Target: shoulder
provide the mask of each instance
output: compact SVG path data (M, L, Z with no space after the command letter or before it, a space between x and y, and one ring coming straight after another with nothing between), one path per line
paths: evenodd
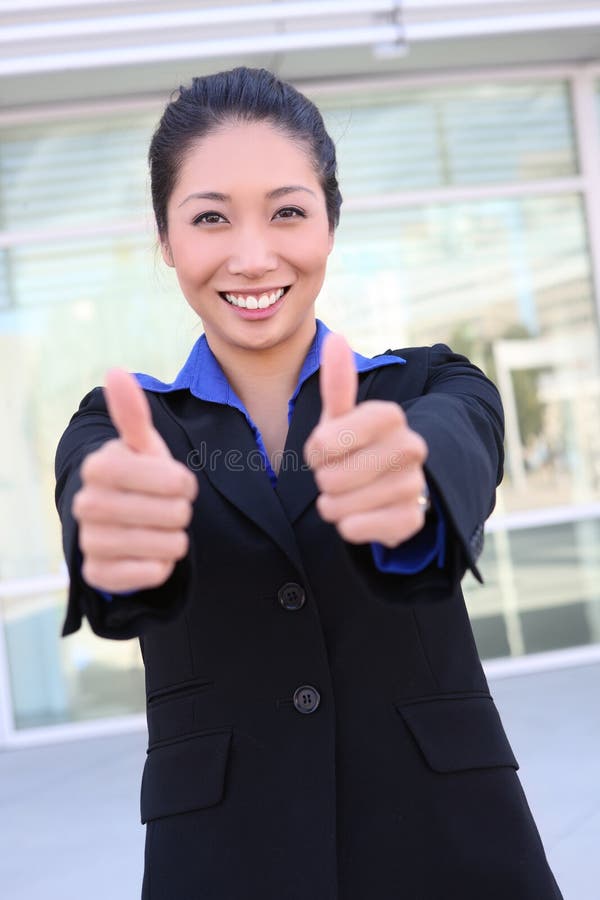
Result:
M173 387L151 376L138 373L131 373L136 379L142 388L151 406L156 409L164 408L163 400L168 398L169 394L178 392ZM75 414L101 412L108 413L104 391L101 386L95 386L83 397Z
M109 428L114 430L106 402L104 390L102 386L94 386L81 400L78 407L71 417L64 435L80 435L84 432L88 433L95 428L105 429ZM143 390L149 406L154 425L160 430L167 419L172 418L169 407L169 400L174 395L151 390L143 385Z
M442 367L454 364L459 360L463 363L469 364L465 357L453 352L450 347L442 343L431 345L409 347L386 350L377 356L373 357L374 360L395 357L401 358L406 365L400 366L385 366L389 371L384 375L385 380L401 379L412 384L425 384L433 371ZM381 371L385 372L383 366Z
M496 408L500 403L497 388L483 371L465 356L452 350L449 346L443 343L437 343L430 346L412 347L386 350L381 356L401 356L407 364L401 366L386 366L379 369L376 378L377 390L412 397L434 392L440 392L479 396Z
M449 346L443 343L436 343L437 344L385 350L380 356L386 356L390 355L404 358L407 362L424 365L435 363L461 356L453 352Z
M407 373L412 371L413 377L438 378L445 378L459 374L468 374L487 379L485 373L464 355L453 350L447 344L439 342L429 346L414 347L388 350L380 356L390 355L403 357L406 361L404 368Z

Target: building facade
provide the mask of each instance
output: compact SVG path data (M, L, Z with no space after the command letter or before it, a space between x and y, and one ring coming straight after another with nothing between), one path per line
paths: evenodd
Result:
M266 66L294 82L320 105L338 149L343 210L327 280L318 302L317 314L365 354L441 341L467 355L497 381L505 403L507 464L481 561L483 587L468 573L463 584L479 650L488 668L507 671L600 656L600 344L598 338L600 251L600 51L600 11L595 3L461 3L322 2L245 4L106 2L61 4L34 0L0 4L0 162L0 368L4 433L0 452L0 747L141 726L145 700L138 642L103 642L85 626L75 635L59 640L67 583L53 498L53 460L56 443L81 398L112 364L171 380L202 330L156 250L145 158L149 139L171 91L192 76L242 63Z

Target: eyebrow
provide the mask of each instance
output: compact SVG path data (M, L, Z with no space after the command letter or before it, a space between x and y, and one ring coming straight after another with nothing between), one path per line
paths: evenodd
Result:
M305 186L299 185L289 185L276 188L266 194L266 199L276 199L298 191L304 191L316 197L315 192ZM231 200L231 196L223 193L212 191L196 192L191 194L180 203L179 208L191 199L206 199L221 202L227 202Z

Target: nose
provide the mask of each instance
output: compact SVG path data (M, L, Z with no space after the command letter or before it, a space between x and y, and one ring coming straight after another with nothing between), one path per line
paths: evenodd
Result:
M228 260L227 267L230 275L238 276L242 275L251 278L261 278L265 273L276 270L278 264L277 255L269 244L267 236L258 229L247 229L238 234Z

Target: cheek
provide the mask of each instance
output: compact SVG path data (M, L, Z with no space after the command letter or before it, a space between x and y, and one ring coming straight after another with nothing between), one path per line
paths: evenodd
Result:
M326 266L330 250L330 245L327 233L324 235L318 234L317 240L314 236L304 238L296 242L290 250L289 260L295 260L297 267L308 273L313 272L319 272Z
M175 257L176 267L180 275L186 280L199 283L211 277L220 264L220 260L214 246L207 246L198 241L189 241L179 246L179 254Z
M322 249L318 256L315 259L315 268L322 274L326 268L328 263L329 255L329 248L326 244Z

